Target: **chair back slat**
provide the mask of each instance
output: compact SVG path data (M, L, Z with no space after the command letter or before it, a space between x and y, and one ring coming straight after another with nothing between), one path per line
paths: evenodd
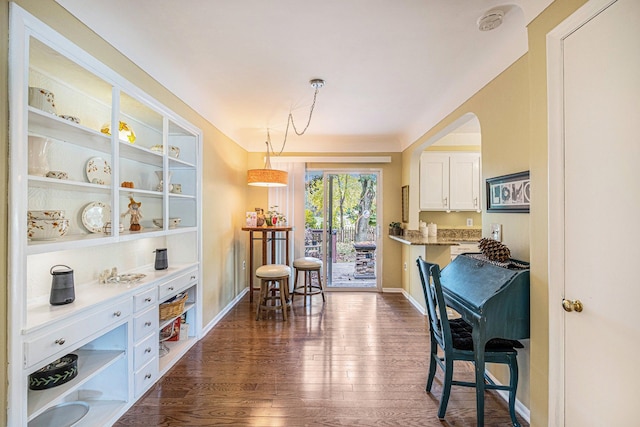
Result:
M440 346L444 349L452 348L452 337L445 303L440 281L440 270L439 265L426 262L419 256L417 263L426 304L432 333Z

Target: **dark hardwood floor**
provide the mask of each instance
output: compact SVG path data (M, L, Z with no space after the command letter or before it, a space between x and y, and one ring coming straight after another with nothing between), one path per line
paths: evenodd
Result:
M328 292L325 305L318 294L304 309L301 298L296 297L287 322L282 322L280 313L271 313L263 320L255 321L255 302L250 306L248 295L118 421L117 426L204 426L222 425L245 426L475 426L475 389L453 387L445 421L440 421L436 415L441 389L441 370L436 377L432 396L424 391L428 367L428 325L426 320L402 295L359 292ZM506 402L494 392L486 392L485 426L509 426L510 421ZM473 380L472 365L456 365L456 377ZM523 427L529 425L520 418Z

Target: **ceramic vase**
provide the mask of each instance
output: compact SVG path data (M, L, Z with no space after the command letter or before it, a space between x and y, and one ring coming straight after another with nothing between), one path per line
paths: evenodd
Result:
M30 136L28 138L28 171L29 175L45 176L49 172L48 153L48 149L50 145L50 139L42 137Z

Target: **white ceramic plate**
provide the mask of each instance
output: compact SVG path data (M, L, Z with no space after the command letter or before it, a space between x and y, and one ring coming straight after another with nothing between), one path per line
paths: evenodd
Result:
M71 427L76 425L89 411L90 407L87 402L79 401L75 401L73 402L68 402L57 405L47 410L28 423L28 427L48 427L52 426L61 427Z
M107 160L100 157L93 157L87 161L85 170L88 181L95 184L105 185L109 185L111 182L111 167Z
M105 223L111 220L111 210L110 206L101 202L93 202L86 205L82 213L82 223L91 233L100 233L103 231L103 227Z

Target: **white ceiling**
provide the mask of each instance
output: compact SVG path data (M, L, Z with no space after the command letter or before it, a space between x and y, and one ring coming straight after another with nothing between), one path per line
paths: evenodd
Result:
M301 137L289 136L285 152L391 152L403 150L527 51L526 25L553 0L513 0L507 5L498 0L325 0L321 2L304 0L55 0L240 145L250 151L265 151L266 128L270 129L274 147L279 152L290 109L299 129L304 128L313 96L309 79L322 77L327 83L319 92L313 119L306 134ZM494 31L482 32L477 29L477 19L495 6L505 11L504 23Z

